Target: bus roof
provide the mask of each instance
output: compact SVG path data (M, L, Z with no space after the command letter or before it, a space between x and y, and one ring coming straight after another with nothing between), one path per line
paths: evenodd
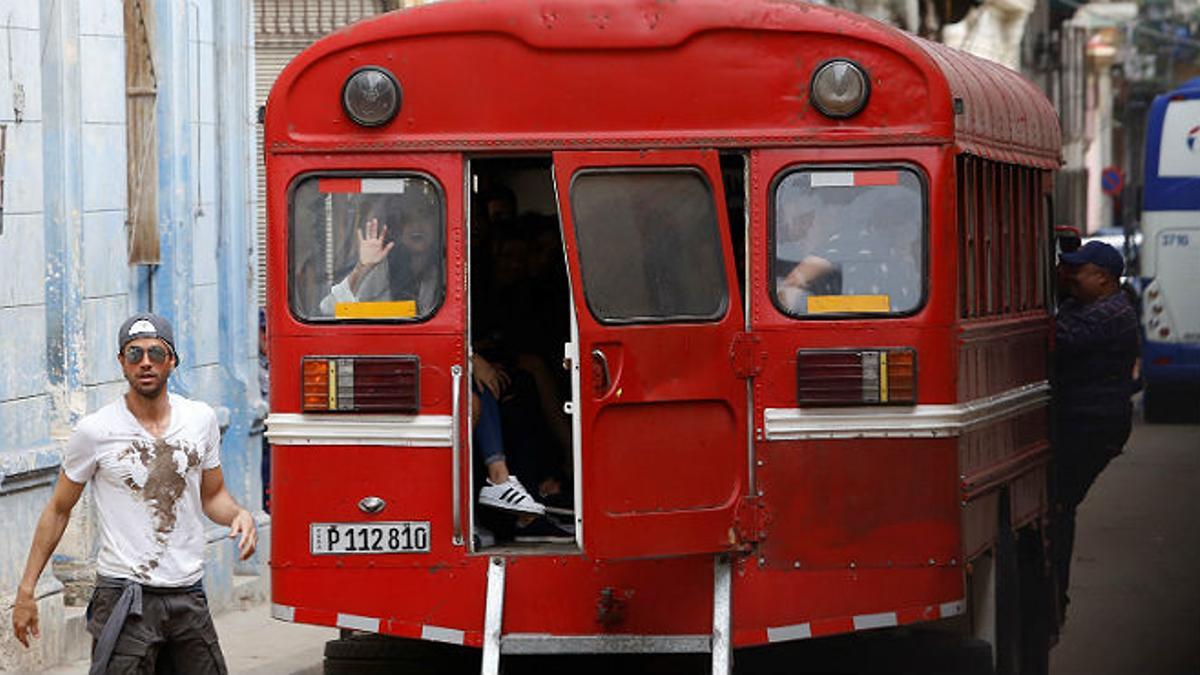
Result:
M441 2L375 17L329 35L295 58L279 77L269 99L266 121L267 152L415 150L419 149L518 150L565 146L584 148L700 146L956 144L962 151L999 160L1052 168L1060 165L1060 133L1054 108L1032 83L1005 67L912 35L862 16L822 6L785 0L572 1L475 0ZM370 64L384 66L397 77L404 95L397 119L374 130L355 126L341 110L341 85L356 68ZM871 98L860 113L843 121L825 117L808 103L808 83L815 68L830 58L851 58L865 68L871 80Z

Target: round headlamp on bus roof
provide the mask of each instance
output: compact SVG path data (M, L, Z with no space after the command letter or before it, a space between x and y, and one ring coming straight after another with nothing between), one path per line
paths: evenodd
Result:
M831 118L848 118L858 113L865 106L870 94L870 82L864 69L855 62L844 59L835 59L824 63L815 70L810 86L810 100L821 113Z
M401 104L401 91L398 81L389 71L377 66L366 66L355 70L347 79L342 90L342 101L345 112L358 125L369 127L381 126L392 120L398 112Z

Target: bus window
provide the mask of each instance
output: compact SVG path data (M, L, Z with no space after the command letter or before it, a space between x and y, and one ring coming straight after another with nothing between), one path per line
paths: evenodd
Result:
M616 323L715 320L723 316L728 305L728 291L713 193L703 175L689 170L589 171L579 174L572 183L571 198L585 297L592 313L601 323Z
M291 190L289 248L290 301L293 314L305 321L348 320L421 320L429 317L442 302L445 286L443 205L437 186L428 178L412 175L357 177L335 176L312 176L301 179Z
M793 317L833 314L858 314L862 313L907 314L917 309L923 298L923 193L921 180L914 171L904 169L858 170L795 170L780 178L774 190L774 295L780 309Z

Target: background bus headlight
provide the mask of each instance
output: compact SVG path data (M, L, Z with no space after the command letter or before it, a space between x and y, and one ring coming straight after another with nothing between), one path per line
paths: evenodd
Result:
M343 87L342 96L343 106L348 116L357 124L368 127L375 127L383 125L392 120L398 112L401 104L401 92L399 84L395 77L385 69L375 66L367 66L358 69L351 74Z
M835 118L848 118L858 113L866 104L870 91L869 79L862 67L852 61L840 59L823 63L814 73L810 87L810 101L824 115Z

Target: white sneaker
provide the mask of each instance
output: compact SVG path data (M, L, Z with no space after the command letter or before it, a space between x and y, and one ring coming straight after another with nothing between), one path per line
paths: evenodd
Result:
M498 485L493 483L488 479L485 486L480 490L479 503L482 505L509 511L541 515L545 513L545 509L543 505L534 500L515 475L510 474L508 481Z

